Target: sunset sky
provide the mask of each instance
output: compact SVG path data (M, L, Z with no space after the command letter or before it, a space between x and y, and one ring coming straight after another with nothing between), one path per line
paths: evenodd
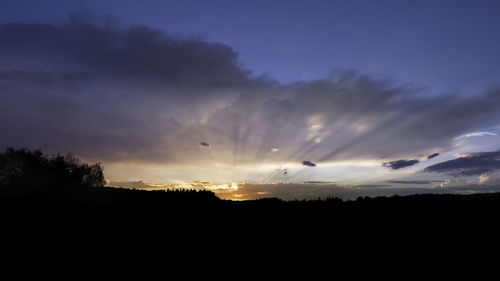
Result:
M354 1L192 1L54 1L0 0L0 148L9 147L39 149L50 154L71 152L84 161L101 162L109 185L149 189L178 188L213 189L220 197L234 199L273 197L296 199L334 196L353 198L362 195L406 194L420 192L500 192L500 1L422 1Z

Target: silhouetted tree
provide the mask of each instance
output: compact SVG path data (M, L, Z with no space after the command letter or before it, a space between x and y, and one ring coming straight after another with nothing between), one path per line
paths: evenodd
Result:
M83 163L73 156L69 154L67 156L57 155L50 157L45 156L40 150L31 151L26 149L21 149L7 148L4 153L0 153L0 186L7 187L21 187L25 188L44 187L102 187L105 183L102 166L100 163L92 164Z

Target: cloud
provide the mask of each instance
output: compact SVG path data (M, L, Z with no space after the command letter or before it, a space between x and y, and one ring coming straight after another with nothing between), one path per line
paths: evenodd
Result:
M500 187L500 171L497 170L495 171L481 174L478 178L478 183L481 185L496 185Z
M497 134L490 132L472 132L474 133L469 133L461 135L455 138L457 140L459 140L467 138L475 137L492 136L496 136Z
M439 190L443 192L452 193L466 194L483 193L492 193L492 192L496 193L500 192L500 181L497 180L493 182L477 182L473 180L469 179L459 178L455 178L451 179L448 179L433 188L433 190Z
M397 184L430 184L438 182L442 182L444 181L436 180L390 180L392 181L387 181L388 183Z
M359 184L361 185L356 185L351 187L360 188L383 188L392 187L391 185L383 184Z
M2 58L8 63L18 66L20 59L26 68L35 63L51 70L55 70L78 76L78 72L90 73L95 80L104 76L125 78L132 77L174 85L180 85L218 87L234 85L241 86L253 81L249 79L250 72L238 66L237 53L226 45L206 42L196 38L185 38L169 34L161 30L140 26L122 29L111 26L98 26L84 19L77 20L73 19L61 26L21 23L1 24L0 29L0 48L3 53ZM11 76L36 76L26 71L12 70Z
M306 166L314 167L317 165L315 164L310 161L303 161L302 164Z
M481 174L478 179L479 180L479 184L484 184L484 183L489 181L490 180L490 176L489 175L485 173L486 174Z
M202 141L201 143L200 141L200 146L205 147L210 147L210 144L206 142Z
M444 193L449 191L443 189L421 188L387 188L387 185L363 185L347 187L331 183L329 184L291 183L265 184L258 184L246 183L239 186L238 190L230 192L219 192L215 191L217 196L226 199L250 200L254 199L274 197L285 200L306 199L314 199L331 197L335 197L347 200L353 200L361 196L369 196L373 197L380 196L391 196L397 194L402 195L433 193Z
M430 155L427 157L427 159L431 159L436 157L439 156L439 153L434 153Z
M499 120L500 91L494 90L468 97L456 95L436 97L420 95L422 90L354 72L345 72L312 81L280 84L269 78L255 76L239 61L237 52L227 45L205 41L197 37L182 37L160 30L143 26L122 27L74 19L60 25L16 23L0 24L0 146L22 146L42 149L48 153L72 151L82 159L107 163L125 162L138 164L154 163L185 168L184 174L195 174L197 167L221 167L235 169L241 166L268 164L279 168L288 163L300 163L305 159L318 164L340 160L377 159L383 156L400 159L447 148L453 143L453 137L477 130L489 120ZM396 169L415 164L414 160L387 161L389 168ZM199 149L200 140L210 140L211 149Z
M119 182L115 181L111 181L106 184L106 185L112 187L128 188L135 189L165 189L169 188L169 186L161 184L150 183L146 183L142 181L127 181Z
M324 181L305 181L302 183L307 184L334 184L334 182Z
M401 159L403 160L399 160L388 162L384 162L383 165L384 167L391 168L395 170L403 168L414 165L420 162L416 159L411 160L407 160Z
M473 153L465 154L458 158L433 165L429 166L424 169L424 172L431 173L442 173L454 175L459 176L468 176L479 175L494 171L500 169L500 150L498 151Z

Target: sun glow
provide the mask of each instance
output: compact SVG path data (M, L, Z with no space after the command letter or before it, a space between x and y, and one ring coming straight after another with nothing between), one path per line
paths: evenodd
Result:
M210 190L222 190L229 191L233 192L238 190L239 187L238 187L237 183L233 183L229 184L210 184L203 187Z

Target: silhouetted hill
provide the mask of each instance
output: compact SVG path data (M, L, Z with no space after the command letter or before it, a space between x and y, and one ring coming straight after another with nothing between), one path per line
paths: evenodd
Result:
M284 201L277 198L266 198L257 200L241 201L220 200L212 191L181 190L149 191L108 187L82 187L52 188L37 190L25 190L20 186L14 187L3 187L0 193L1 211L4 218L10 216L46 216L68 218L92 218L113 217L117 219L148 218L160 217L164 219L188 218L193 219L210 215L216 217L226 218L274 220L316 220L321 219L325 221L349 219L363 220L371 218L396 220L402 218L428 217L434 221L438 218L449 219L460 217L464 219L477 215L484 217L500 214L500 193L462 195L450 194L420 194L404 196L378 197L360 197L356 200L343 200L336 198L309 200Z

